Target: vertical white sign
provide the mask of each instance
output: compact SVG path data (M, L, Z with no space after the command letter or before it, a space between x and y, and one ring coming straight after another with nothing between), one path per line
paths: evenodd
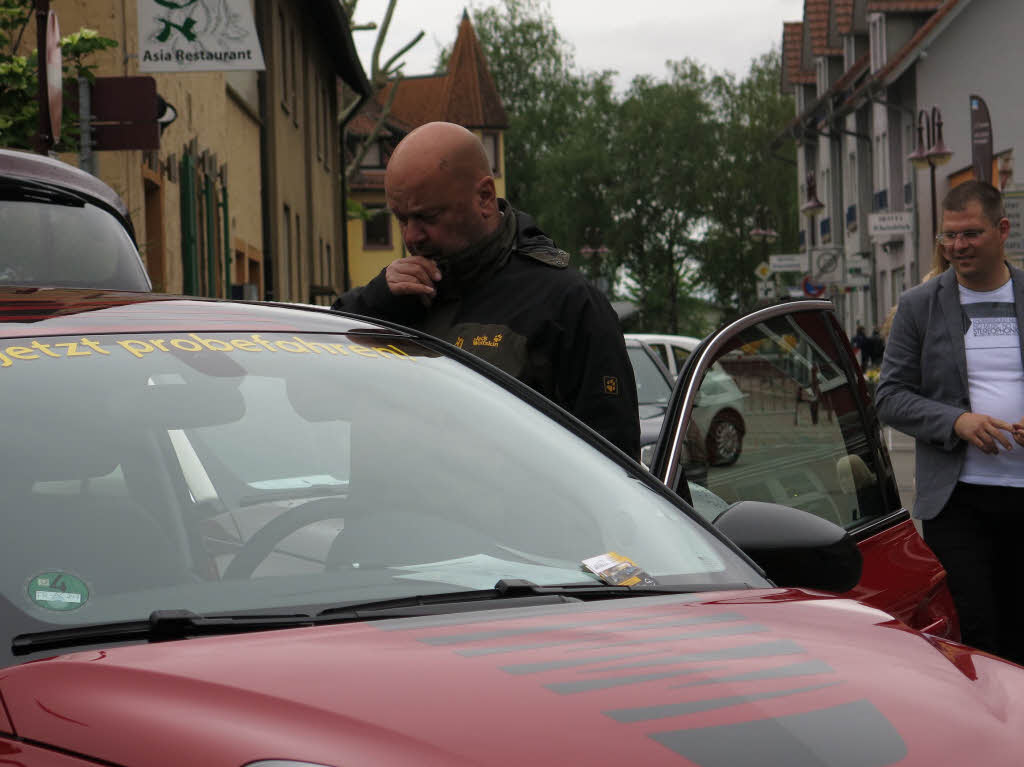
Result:
M1004 192L1005 213L1010 223L1010 232L1004 247L1007 254L1019 255L1024 253L1024 189L1018 188Z
M139 69L143 72L181 72L247 70L264 70L265 65L255 26L250 0L137 0L138 15Z

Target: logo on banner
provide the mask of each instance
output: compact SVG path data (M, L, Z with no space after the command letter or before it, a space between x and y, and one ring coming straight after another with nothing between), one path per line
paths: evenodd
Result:
M265 66L249 0L138 0L139 50L139 70L145 72L169 72L263 70Z

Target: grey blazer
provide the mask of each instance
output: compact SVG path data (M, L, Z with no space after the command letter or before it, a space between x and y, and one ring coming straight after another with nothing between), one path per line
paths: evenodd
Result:
M963 320L955 271L951 267L942 274L907 291L900 299L886 346L875 400L880 421L916 438L916 495L913 516L920 519L932 519L939 513L949 498L961 472L967 445L953 431L954 421L970 408ZM1024 271L1010 266L1018 328L1024 328ZM1024 364L1024 347L1022 343L1021 356Z

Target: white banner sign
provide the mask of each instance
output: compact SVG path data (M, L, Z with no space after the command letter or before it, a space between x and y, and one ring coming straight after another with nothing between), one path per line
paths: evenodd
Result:
M869 237L883 237L891 235L911 234L913 229L912 211L901 211L900 212L870 213L868 217Z
M1006 215L1010 222L1010 232L1004 247L1007 254L1024 254L1024 190L1015 189L1004 193L1004 203Z
M253 70L265 70L265 64L256 31L250 0L137 0L139 49L139 71L144 72L175 72Z
M803 253L797 253L795 254L778 254L770 255L769 259L771 270L778 273L787 272L793 272L804 273L808 271L808 263L807 254Z

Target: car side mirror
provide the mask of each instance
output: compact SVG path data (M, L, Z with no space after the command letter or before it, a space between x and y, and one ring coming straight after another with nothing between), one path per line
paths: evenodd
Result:
M764 570L768 578L781 587L801 587L841 593L851 590L861 580L862 556L854 541L842 527L812 514L790 507L759 501L743 501L732 505L715 518L713 525L731 540Z

